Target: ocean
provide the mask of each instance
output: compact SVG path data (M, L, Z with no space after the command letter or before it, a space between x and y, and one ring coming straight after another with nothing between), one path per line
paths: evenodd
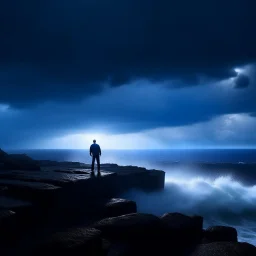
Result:
M147 193L137 190L132 190L121 196L136 201L138 206L138 211L161 215L167 212L180 212L186 214L196 214L204 216L204 229L211 225L226 225L235 227L238 232L238 239L256 245L256 170L251 170L244 172L239 172L233 169L219 170L217 163L256 163L256 150L250 149L236 149L170 150L102 150L101 163L115 163L121 165L134 165L148 168L149 169L158 169L166 171L166 180L165 189L160 192ZM88 150L9 150L8 153L25 153L37 160L77 161L90 164L91 158ZM206 170L201 169L194 163L207 163L216 163L216 169ZM180 164L175 167L172 162L179 162Z

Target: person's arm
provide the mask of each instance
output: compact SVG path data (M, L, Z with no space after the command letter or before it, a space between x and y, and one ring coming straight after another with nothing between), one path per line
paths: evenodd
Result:
M99 145L99 154L101 157L101 149Z
M91 157L92 151L92 146L90 146L90 150L89 151Z

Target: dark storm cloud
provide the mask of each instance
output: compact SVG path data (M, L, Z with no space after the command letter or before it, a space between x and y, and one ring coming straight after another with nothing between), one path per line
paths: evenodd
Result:
M240 88L247 88L249 86L250 82L250 81L249 77L243 74L241 74L237 76L234 81L234 87L239 89Z
M256 36L254 32L254 7L252 1L244 0L178 1L156 0L132 0L118 1L88 0L66 1L54 0L36 1L28 0L22 1L10 0L0 2L0 101L13 104L19 105L41 101L61 99L73 101L98 92L102 89L101 83L110 82L114 87L138 78L146 78L152 81L159 81L169 79L183 80L183 85L195 85L199 76L205 76L211 79L220 79L232 76L234 66L246 64L256 60Z
M228 82L222 85L212 85L192 87L186 87L170 90L165 87L158 88L155 84L150 84L141 82L141 84L136 83L116 88L105 90L101 94L90 97L83 102L73 102L73 104L69 104L57 102L53 103L41 104L30 109L15 109L2 107L2 113L0 105L0 142L2 147L20 147L35 146L40 147L40 141L48 140L72 134L123 134L140 132L145 130L163 127L178 127L182 130L184 126L192 127L198 123L206 122L212 119L226 114L241 113L251 113L255 112L256 106L255 96L256 86L251 86L244 90L235 90L232 83L228 84ZM217 130L225 128L225 122L215 129ZM210 134L208 140L211 141L212 139ZM199 137L197 142L200 143Z

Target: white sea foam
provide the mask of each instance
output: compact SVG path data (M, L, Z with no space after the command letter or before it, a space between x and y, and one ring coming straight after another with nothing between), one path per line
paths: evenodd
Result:
M193 178L172 176L167 174L165 190L161 192L146 193L136 190L131 191L124 196L127 198L134 199L138 205L138 210L141 212L146 212L161 215L167 212L179 212L190 215L191 214L198 214L204 216L204 226L206 227L210 225L228 225L236 227L238 231L240 241L246 241L256 245L256 185L252 186L247 186L233 179L232 176L220 176L214 179L206 178L198 176Z

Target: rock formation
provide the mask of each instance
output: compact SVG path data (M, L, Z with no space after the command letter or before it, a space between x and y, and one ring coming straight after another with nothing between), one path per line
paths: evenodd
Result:
M32 159L28 156L24 154L18 154L8 155L7 153L0 149L0 170L27 170L25 171L32 170L40 170L40 166L37 163L37 162Z
M237 242L237 231L233 227L215 226L203 230L203 216L188 216L181 213L172 212L159 216L137 212L136 202L120 198L120 194L128 189L135 188L150 191L164 189L165 172L157 170L148 170L144 168L133 166L119 166L115 164L103 164L101 176L90 176L90 165L75 162L35 161L25 155L9 155L0 150L0 248L1 255L11 256L22 255L35 256L46 255L79 256L83 255L92 256L134 256L138 255L211 256L256 256L256 249L253 245Z

